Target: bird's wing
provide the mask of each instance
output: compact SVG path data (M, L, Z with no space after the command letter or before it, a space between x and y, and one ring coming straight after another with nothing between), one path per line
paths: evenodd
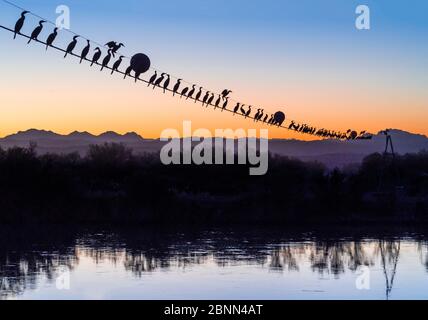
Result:
M106 44L105 45L111 48L112 47L116 45L114 41L110 41L112 42L109 42Z

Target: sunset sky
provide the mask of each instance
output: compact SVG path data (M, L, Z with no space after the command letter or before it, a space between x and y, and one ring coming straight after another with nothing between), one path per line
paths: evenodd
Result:
M71 8L71 30L103 44L111 40L125 43L124 53L129 56L140 51L149 55L154 67L216 92L228 88L234 90L232 98L274 112L280 110L285 112L288 118L319 127L345 131L350 128L375 132L387 128L397 128L417 133L428 134L428 1L361 0L204 0L160 1L132 0L112 1L51 1L12 0L17 4L55 22L57 5L65 4ZM108 72L100 72L99 67L90 68L87 62L80 65L75 57L64 59L59 51L47 50L39 44L26 44L26 39L19 37L14 42L12 34L1 29L0 34L0 137L31 128L44 129L66 134L76 130L98 134L108 130L124 133L134 131L148 138L157 138L165 128L181 129L183 120L192 120L194 128L265 128L260 124L210 109L163 94L160 89L153 90ZM371 30L363 31L355 29L355 9L361 3L371 8ZM12 28L21 11L0 1L0 24ZM314 139L282 129L269 129L270 138ZM28 16L23 32L29 35L40 19ZM64 48L73 36L63 30L55 43ZM44 41L53 28L47 24L40 38ZM86 43L81 39L75 52L80 53ZM150 71L143 76L146 80L153 75Z

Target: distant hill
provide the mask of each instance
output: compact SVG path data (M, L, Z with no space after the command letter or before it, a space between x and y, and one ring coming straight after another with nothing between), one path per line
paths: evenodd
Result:
M5 149L15 146L28 147L31 141L37 143L37 153L63 153L78 152L83 155L87 152L88 148L91 144L101 144L107 142L124 143L137 153L150 152L158 152L165 143L155 139L146 139L133 132L122 135L112 131L106 132L98 136L85 132L73 132L68 135L61 135L50 131L32 129L25 131L19 132L0 139L0 146ZM306 141L283 139L274 139L269 141L269 151L274 154L284 155L301 159L305 161L319 161L331 168L360 162L367 155L376 152L383 152L385 145L385 135L377 134L370 140L346 141L328 140ZM399 130L390 130L396 152L401 154L417 152L428 149L428 137Z

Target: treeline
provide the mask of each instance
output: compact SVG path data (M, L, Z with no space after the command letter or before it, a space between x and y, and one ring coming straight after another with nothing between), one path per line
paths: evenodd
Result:
M327 221L332 222L362 220L380 222L388 220L413 221L428 221L428 152L398 156L394 159L386 158L379 154L369 155L359 167L329 171L321 163L307 163L286 157L270 156L268 173L263 176L250 176L246 165L188 165L166 166L160 163L158 154L137 155L122 144L92 145L84 158L75 153L63 155L52 154L37 155L35 147L0 150L0 222L29 223L40 222L63 223L210 223L261 223Z

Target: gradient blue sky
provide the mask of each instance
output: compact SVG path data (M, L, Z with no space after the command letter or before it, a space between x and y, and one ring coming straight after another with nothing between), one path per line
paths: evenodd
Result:
M260 1L226 0L143 1L139 0L105 1L42 1L16 0L17 4L51 20L56 20L55 7L63 3L71 8L71 27L73 31L102 43L115 39L128 45L124 51L128 55L138 52L145 52L151 57L153 66L215 91L230 88L234 90L233 98L275 111L284 107L288 117L321 127L344 130L350 127L375 131L391 126L428 135L426 123L428 116L428 41L428 1L416 0L406 2L391 0L362 1L340 0L268 0ZM0 102L3 113L0 117L0 136L34 127L66 133L75 130L87 130L95 133L107 130L115 130L120 132L135 131L145 136L157 137L164 128L179 128L183 119L194 120L195 126L212 128L260 126L223 114L203 111L190 104L123 82L63 59L57 52L46 52L36 45L26 46L23 38L12 42L10 34L0 30L2 73L0 84L3 92ZM360 4L367 4L371 10L371 31L358 31L355 27L355 8ZM0 21L2 25L13 26L20 12L0 2ZM295 137L286 131L271 129L271 137ZM38 19L30 18L24 31L30 33ZM65 32L57 41L64 46L70 39ZM50 30L45 30L46 37Z

